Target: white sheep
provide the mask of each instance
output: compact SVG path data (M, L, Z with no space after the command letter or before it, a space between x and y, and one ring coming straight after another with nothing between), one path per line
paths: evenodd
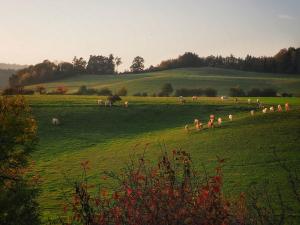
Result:
M112 102L110 101L105 101L105 107L108 107L106 106L112 107Z
M247 101L248 101L248 104L251 104L251 99L249 97Z
M196 129L197 130L199 131L202 127L203 126L202 123L199 122L195 125Z
M198 119L194 119L194 123L195 125L199 123L199 120Z
M251 110L250 113L253 117L255 112L254 110Z
M221 125L222 123L222 118L218 118L218 125Z
M103 105L103 100L102 99L98 99L97 102L98 105Z
M222 101L224 100L224 96L222 96L220 97Z
M282 106L280 104L277 106L278 112L282 112Z
M187 123L184 128L186 132L189 132L189 127Z
M60 123L59 119L55 118L52 118L52 124L55 125L59 125Z
M262 113L265 113L263 114L267 113L267 108L264 108L262 111Z
M290 109L289 103L285 103L285 110L287 111L291 110Z
M269 112L274 112L274 107L272 105L269 110L271 111Z
M128 101L125 101L124 103L124 107L127 108L128 106Z
M233 120L233 116L230 114L228 117L231 122Z
M211 114L210 117L210 121L213 122L214 122L215 118L215 115Z

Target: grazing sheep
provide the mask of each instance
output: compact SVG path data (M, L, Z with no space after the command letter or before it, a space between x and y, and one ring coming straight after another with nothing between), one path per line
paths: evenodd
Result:
M196 129L197 130L199 130L197 131L201 130L203 125L201 125L203 124L199 122L195 125Z
M218 118L218 125L221 125L222 123L222 118Z
M249 97L247 101L248 101L248 104L251 104L251 99Z
M186 102L186 100L182 98L181 101L180 99L181 104L185 104Z
M103 100L102 99L98 99L97 102L98 105L103 105Z
M262 113L265 113L263 114L267 113L267 108L264 108L262 111Z
M105 107L108 107L106 106L112 107L112 102L110 101L105 101Z
M59 125L60 123L60 121L56 118L52 118L52 124L55 125Z
M214 122L210 120L209 120L207 125L209 129L210 128L213 128L214 126Z
M269 112L274 112L274 107L272 105L269 110L271 111Z
M251 110L250 113L253 117L255 112L254 110Z
M184 128L186 132L189 132L189 127L187 123Z
M127 108L128 108L128 101L125 101L124 103L124 107Z
M210 115L210 121L212 121L213 122L215 118L215 115Z
M287 111L291 110L290 109L289 103L286 103L285 106L285 110Z
M192 96L192 100L194 101L197 100L197 96Z
M278 112L282 112L282 106L280 105L277 106Z
M233 120L233 116L230 114L228 117L231 122Z

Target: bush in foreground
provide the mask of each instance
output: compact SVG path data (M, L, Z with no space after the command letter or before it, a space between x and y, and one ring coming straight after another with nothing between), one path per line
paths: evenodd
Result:
M39 216L39 209L36 199L38 192L36 184L37 177L27 177L24 175L28 175L29 169L28 165L29 155L35 147L37 140L37 127L36 122L33 118L29 107L23 97L0 97L0 225L34 225L40 223Z
M85 175L84 181L75 183L73 199L70 207L72 215L68 220L73 224L92 224L96 225L121 224L136 225L159 224L213 224L217 225L234 224L244 224L245 218L245 212L239 209L244 209L244 197L242 196L236 201L230 201L223 196L222 189L223 180L222 175L221 164L216 169L216 173L214 176L202 175L193 170L190 155L184 151L174 151L172 155L163 154L156 167L149 166L144 157L139 158L136 162L134 161L126 167L122 175L107 173L107 176L116 179L119 183L119 188L110 195L106 189L101 189L99 195L93 196L89 193L92 186L88 184L86 177L86 172L88 168L88 162L82 163Z

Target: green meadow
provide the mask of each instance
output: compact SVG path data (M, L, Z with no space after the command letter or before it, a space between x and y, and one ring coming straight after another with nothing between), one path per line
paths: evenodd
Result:
M225 159L224 172L225 184L224 182L225 194L237 194L246 190L254 181L259 183L266 179L270 181L272 187L279 186L285 196L285 200L291 207L295 204L287 182L287 175L280 167L274 157L274 151L293 169L300 170L299 140L300 136L300 98L260 98L261 102L267 106L283 104L288 101L293 109L289 112L278 112L263 114L256 108L256 104L247 104L247 98L240 98L237 104L232 98L222 101L218 98L210 98L202 97L195 101L187 97L187 103L183 105L174 97L122 97L122 101L129 101L129 108L124 108L121 103L111 108L97 105L97 99L106 97L65 95L59 96L34 95L26 97L31 106L38 123L38 135L40 140L36 150L33 154L36 169L42 177L41 190L39 200L44 218L53 217L61 214L65 193L69 193L71 181L77 179L82 174L80 163L85 160L89 160L90 164L89 176L91 183L100 184L108 188L113 186L114 182L110 180L102 180L103 171L120 171L129 160L131 155L141 154L146 147L146 155L150 162L155 162L163 150L183 149L191 153L195 167L202 171L204 165L208 171L213 172L218 157ZM203 123L207 123L210 113L223 118L223 124L219 127L197 131L193 128L193 122L196 117ZM52 125L51 120L54 116L62 122L59 126ZM187 123L192 130L188 133L183 129ZM257 110L255 116L249 115L252 109ZM233 121L228 120L228 114L233 114Z
M150 95L159 92L161 87L164 83L169 82L173 85L174 89L183 88L206 88L211 87L217 90L219 95L228 95L229 88L239 86L246 91L252 88L272 88L276 90L280 93L285 92L292 93L297 96L300 95L299 87L300 85L300 79L298 75L279 74L263 73L249 72L215 68L186 68L182 69L177 69L150 73L123 75L84 75L84 74L69 78L53 82L38 84L45 86L48 90L52 90L61 85L68 87L70 93L76 92L81 85L85 85L90 88L97 88L97 89L106 87L114 91L116 91L125 86L128 90L128 94L131 95L138 92L146 92ZM33 88L38 85L33 85L28 88Z

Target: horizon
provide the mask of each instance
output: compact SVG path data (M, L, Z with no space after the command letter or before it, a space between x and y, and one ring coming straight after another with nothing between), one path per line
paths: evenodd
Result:
M300 30L295 28L300 21L300 16L296 13L300 7L300 1L290 0L283 2L279 0L247 1L234 2L234 0L220 1L197 1L193 0L183 1L178 0L174 1L168 0L161 2L157 0L151 2L134 0L127 2L115 0L109 2L99 1L89 1L89 4L79 1L40 1L30 0L25 3L17 0L0 2L3 12L0 16L0 23L3 33L0 37L0 63L31 65L41 62L46 59L53 61L72 61L74 56L82 57L88 61L89 55L107 55L111 53L122 58L123 63L118 70L128 69L134 57L138 55L144 57L146 68L150 65L156 65L163 60L174 58L187 52L193 52L202 57L213 55L244 57L248 54L255 56L274 56L280 49L300 46ZM21 29L16 29L17 25Z

